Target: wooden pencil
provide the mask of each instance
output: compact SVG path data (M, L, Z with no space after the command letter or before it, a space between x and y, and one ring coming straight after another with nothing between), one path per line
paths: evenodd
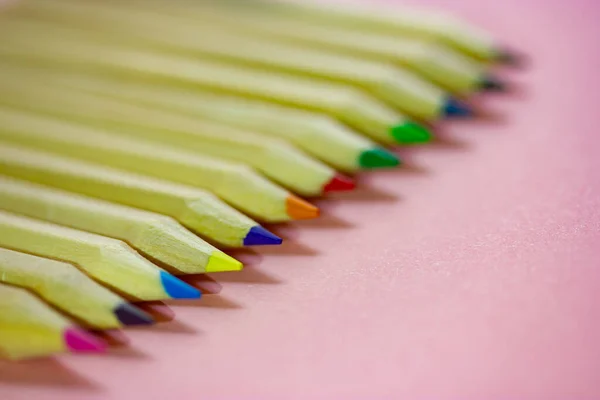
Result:
M13 360L44 356L63 352L90 353L99 353L104 351L106 347L104 343L79 328L72 322L51 308L34 295L23 289L0 283L0 354Z
M170 158L181 165L184 157L187 164L199 165L193 173L193 182L189 182L191 174L185 175L179 170L172 169L168 172L156 164L137 163L131 158L123 160L128 164L127 168L141 168L143 173L159 174L162 178L195 184L206 189L211 189L219 186L211 176L218 172L221 180L226 178L227 165L213 158L199 157L204 156L220 157L230 161L246 163L279 183L304 196L317 196L327 192L350 190L354 188L354 182L327 165L305 154L285 141L273 139L263 135L242 131L225 125L126 102L53 85L45 86L42 77L25 73L16 73L7 68L0 67L0 103L42 112L108 131L115 131L121 136L132 137L126 147L112 143L105 143L118 151L144 153L149 157ZM234 202L237 206L248 203L248 197L231 199L229 195L226 200ZM27 118L21 118L17 121L5 122L7 126L27 125ZM157 147L144 151L144 142L138 138L154 141ZM272 192L278 191L277 197L283 201L291 195L271 187ZM117 159L111 156L100 160L104 164L117 163ZM254 180L261 180L261 186L274 186L256 176ZM92 140L94 135L73 134ZM36 131L43 135L44 128L38 124ZM174 148L186 149L179 157ZM52 129L53 134L60 134L60 126ZM93 157L95 153L85 156L81 153L75 152L83 157ZM306 209L315 209L307 204ZM212 169L212 175L207 170Z
M65 226L125 241L138 251L159 262L175 274L194 274L215 272L238 271L242 269L242 264L190 232L170 217L155 213L68 192L0 175L0 209Z
M89 275L106 286L133 300L192 299L199 298L202 293L151 263L122 241L62 226L0 210L0 246L11 249L75 264Z
M0 174L6 175L98 198L171 216L189 229L212 241L228 247L237 247L255 245L272 245L281 243L281 239L269 232L254 221L221 201L215 196L203 190L158 179L55 155L0 141Z
M0 129L0 136L6 140L65 155L148 175L205 189L214 193L237 208L260 219L272 222L314 218L319 214L317 208L264 178L251 169L236 163L232 163L199 154L193 150L195 143L200 147L204 143L191 139L190 149L185 149L184 135L179 148L154 141L141 140L127 135L119 135L121 129L112 130L111 134L79 124L64 122L56 119L10 109L0 105L0 119L4 125ZM42 94L33 99L21 98L21 105L28 108L34 108ZM177 134L161 136L166 142ZM18 96L17 94L10 99L13 104ZM0 104L4 97L0 94ZM339 178L333 180L334 184Z
M80 271L73 265L6 249L0 248L0 282L30 290L51 305L83 323L87 327L95 329L116 329L126 325L146 325L151 324L155 321L147 314L96 282Z
M249 7L275 13L279 15L284 13L298 19L342 27L348 29L385 34L396 38L409 37L438 41L477 60L513 64L519 62L519 56L513 51L501 45L488 33L469 24L456 16L437 10L407 6L375 7L365 4L341 5L319 3L315 1L296 1L290 2L253 0L245 2Z
M167 7L162 2L158 11L173 14L190 23L223 29L282 43L289 43L326 50L333 53L344 54L371 60L391 63L408 69L453 93L460 95L467 95L485 88L489 80L497 80L484 67L475 61L435 41L426 41L408 37L389 37L379 34L342 28L324 23L315 23L298 19L291 15L272 15L268 13L257 13L247 8L237 12L210 7Z
M85 31L11 17L4 19L0 25L0 33L8 39L0 42L0 59L7 60L29 62L48 68L73 68L86 71L100 71L139 80L168 82L173 85L196 87L243 97L254 98L322 113L332 116L360 131L385 144L404 143L419 143L431 140L431 133L423 126L414 122L365 93L344 85L326 82L316 82L311 79L242 68L221 62L195 59L191 57L159 54L152 51L129 48L120 44L118 38L99 37L93 34L87 35Z
M201 119L211 120L247 131L251 131L287 140L313 156L342 171L354 173L360 170L397 167L401 162L397 156L331 118L317 113L300 110L259 101L205 91L177 88L157 84L153 85L95 75L70 73L68 81L72 87L93 93L122 99L143 105L149 105Z
M29 13L40 18L54 18L59 23L85 27L95 30L121 34L128 40L161 51L196 55L202 58L222 60L229 62L347 84L367 91L383 102L421 120L434 120L447 116L454 117L461 102L449 96L442 90L409 71L386 64L338 54L333 55L321 50L308 48L288 43L284 44L266 41L218 28L205 28L200 25L182 24L180 18L161 15L159 21L162 30L153 29L157 23L156 14L142 9L128 11L109 3L89 1L56 0L51 2L45 1L30 1L27 5L33 8ZM470 112L464 104L463 113Z

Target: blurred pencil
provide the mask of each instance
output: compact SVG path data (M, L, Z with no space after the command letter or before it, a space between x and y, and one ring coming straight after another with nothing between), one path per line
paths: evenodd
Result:
M83 322L88 327L105 330L119 328L125 325L148 325L154 322L150 316L107 289L97 283L81 272L73 265L6 249L0 248L0 282L28 289L50 304L63 312Z
M75 154L107 164L193 185L212 191L221 186L222 181L230 171L229 165L211 157L218 157L251 165L270 178L304 196L317 196L326 192L350 190L354 188L354 182L323 163L303 153L284 141L270 138L266 136L238 130L228 126L133 104L52 85L45 87L42 78L37 75L15 72L6 67L0 67L0 102L16 107L39 111L87 125L118 133L131 139L123 138L123 144L117 144L117 138L104 144L105 148L112 145L112 151L135 153L156 159L156 163L148 164L134 160L133 154L123 155L121 164L113 154L107 157L93 151L86 155L76 151ZM236 190L221 190L229 196L223 198L241 208L248 203L248 196L240 197ZM280 201L286 201L290 194L274 187L259 177L254 177L261 185L277 195ZM51 130L38 123L36 132L48 131L55 136L60 134L61 128L57 127ZM180 163L179 170L158 165L161 163ZM34 117L20 119L12 124L23 126ZM92 140L94 134L84 135L71 129L74 135ZM139 137L154 142L154 147L149 149L153 144L139 140ZM193 170L187 174L181 170L186 167ZM315 208L306 204L306 210ZM186 149L178 151L175 147ZM253 211L244 209L254 215Z
M334 54L344 54L370 60L390 63L410 70L451 92L460 95L467 95L486 88L490 81L498 81L479 63L451 49L433 41L425 41L408 37L388 37L384 35L347 29L323 23L321 24L306 21L287 15L254 12L247 7L240 11L224 10L217 7L177 6L161 4L157 11L179 16L182 22L208 26L282 43L290 43L329 51Z
M136 50L122 46L117 38L110 39L92 34L88 37L83 30L71 29L44 23L6 18L0 25L0 34L7 38L0 43L0 60L19 60L48 68L72 68L85 71L102 71L139 80L168 82L174 85L196 87L243 97L254 98L322 113L334 117L385 144L428 142L432 134L423 126L415 123L361 91L334 83L316 82L308 78L294 77L284 74L246 69L220 62L157 54L151 51Z
M348 29L379 33L396 37L413 37L438 41L469 56L482 61L514 64L519 62L519 56L513 51L499 44L487 33L450 14L425 8L402 6L383 7L382 5L370 6L366 3L349 5L349 4L318 3L314 1L296 1L290 2L253 0L245 3L250 7L274 13L276 15L290 15L295 18L316 23L339 26Z
M233 247L281 244L281 239L266 230L252 220L221 201L210 193L191 187L110 168L58 156L3 142L0 145L0 173L14 177L90 196L171 216L183 225L206 238L226 246Z
M66 318L52 309L31 293L23 289L10 286L0 283L0 354L11 359L20 359L43 356L69 351L79 353L99 353L105 350L106 345L102 342L79 328Z
M145 259L125 243L121 241L3 211L0 211L0 246L44 257L73 263L102 284L132 299L139 300L188 299L200 298L201 293Z
M158 85L152 85L126 80L111 79L97 75L90 75L69 73L69 81L73 88L99 94L119 98L143 105L150 105L202 119L211 120L238 128L288 140L306 152L340 170L353 173L363 169L386 168L394 167L400 164L398 157L329 117L319 114L254 100L197 90L189 90Z
M411 72L390 65L338 54L333 55L326 52L286 43L269 42L220 29L204 28L198 25L182 24L180 18L161 15L159 20L162 28L159 32L155 28L157 21L156 14L142 10L129 11L110 3L87 1L56 0L51 2L45 1L30 1L27 5L33 9L27 14L42 18L52 18L59 23L88 28L97 31L119 34L154 50L196 55L202 58L222 60L233 63L332 81L364 89L383 102L422 120L434 120L446 116L455 116L456 107L462 106L465 113L470 112L467 105L460 105L460 101L448 96L445 92Z
M169 266L175 274L195 274L209 272L237 271L242 269L241 263L207 243L187 230L172 218L151 212L51 188L7 177L0 175L0 209L65 226L125 241L137 250L153 259Z

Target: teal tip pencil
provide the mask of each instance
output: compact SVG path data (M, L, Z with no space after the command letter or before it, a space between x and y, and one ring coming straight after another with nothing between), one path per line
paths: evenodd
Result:
M257 225L257 226L252 227L246 235L243 242L244 246L269 245L279 245L282 243L282 239L267 230L261 226Z
M201 292L170 274L164 271L160 271L160 276L161 282L165 291L171 298L176 299L197 299L201 297Z
M401 165L401 160L397 156L390 152L382 148L373 148L368 150L363 151L359 156L359 164L362 169L392 168Z
M426 143L431 141L433 137L431 132L424 126L414 122L405 122L405 123L395 126L391 128L391 136L395 139L397 143L402 144L415 144Z
M154 324L155 320L148 314L144 312L136 307L128 303L123 303L114 308L113 312L119 321L124 325L128 326L149 325Z
M443 107L443 113L446 118L468 118L474 116L474 112L470 106L464 102L451 96L446 98L445 103Z

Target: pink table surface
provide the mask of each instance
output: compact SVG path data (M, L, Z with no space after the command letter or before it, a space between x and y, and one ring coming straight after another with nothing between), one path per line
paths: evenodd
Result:
M520 95L492 97L487 105L507 117L502 120L455 123L444 127L445 143L404 153L417 167L411 170L372 173L361 178L365 191L321 202L327 215L323 220L278 228L291 242L282 249L263 251L242 274L217 276L226 285L222 294L198 303L174 306L179 321L150 329L128 331L134 346L102 357L66 356L51 360L0 365L0 400L171 399L600 399L599 206L600 134L597 130L600 8L596 1L475 0L427 1L462 14L532 56L529 70L510 75L525 88Z

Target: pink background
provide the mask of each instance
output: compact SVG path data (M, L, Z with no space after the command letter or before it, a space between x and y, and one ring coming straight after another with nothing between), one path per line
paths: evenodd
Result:
M600 6L593 0L550 1L536 0L432 0L427 2L458 12L529 54L533 60L528 70L511 76L523 86L521 94L488 98L489 108L507 117L499 120L448 124L443 131L445 143L405 153L416 168L364 175L364 192L321 202L328 215L320 221L281 227L279 232L292 240L283 249L263 251L242 274L217 277L226 285L222 294L195 304L175 306L179 322L150 329L129 331L134 346L102 357L66 356L53 360L0 365L0 396L1 400L140 399L527 399L600 399L599 210L600 135L598 131Z

